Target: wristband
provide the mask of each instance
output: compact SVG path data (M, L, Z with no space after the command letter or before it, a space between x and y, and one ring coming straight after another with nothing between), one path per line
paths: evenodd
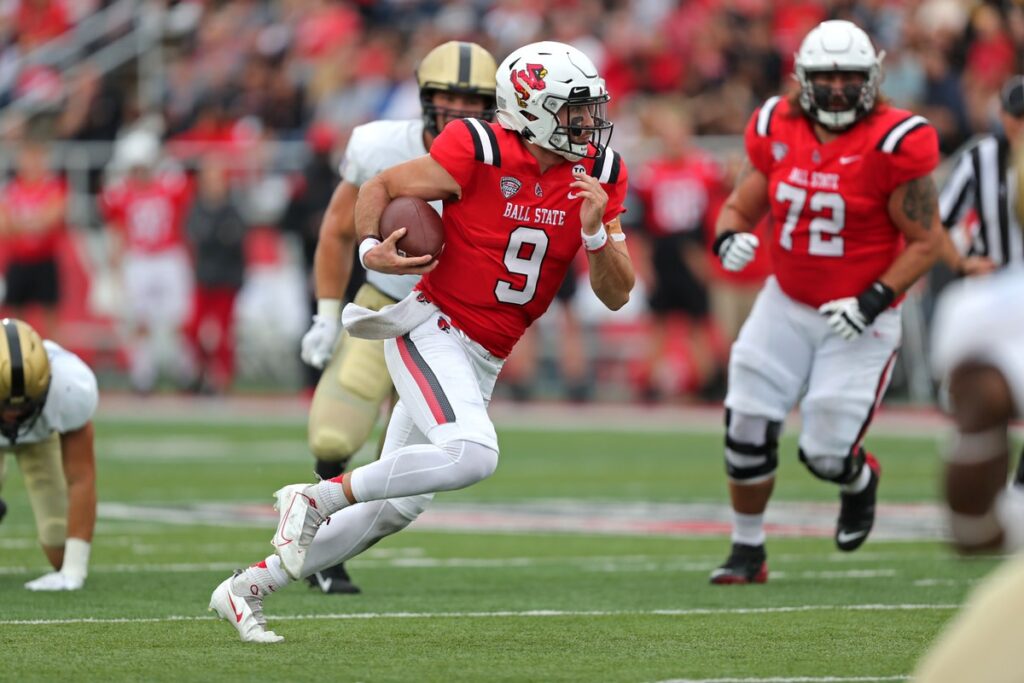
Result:
M64 554L61 572L69 576L84 579L87 574L91 544L87 541L76 538L68 538L65 543Z
M947 463L955 465L975 465L988 462L1009 451L1009 443L1006 428L997 426L980 432L966 433L961 432L956 434L953 444L944 454L944 458Z
M365 270L366 266L364 260L366 253L380 244L382 243L377 237L369 236L364 238L360 243L358 251L359 261Z
M881 313L891 305L895 298L895 293L890 287L879 281L875 281L872 285L862 292L857 298L858 306L863 316L868 324L872 323L877 317Z
M712 245L712 252L717 256L721 257L721 250L724 243L734 235L738 234L738 231L729 229L731 230L726 230L718 234Z
M325 298L317 300L317 315L322 317L339 318L341 307L341 299Z
M595 252L600 250L606 246L608 239L608 234L603 224L595 234L589 235L581 230L581 235L584 247L589 252Z

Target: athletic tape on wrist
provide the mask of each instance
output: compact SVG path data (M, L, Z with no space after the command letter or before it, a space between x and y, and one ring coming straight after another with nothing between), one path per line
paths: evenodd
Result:
M598 251L604 247L608 240L608 233L602 224L597 233L590 235L581 230L581 235L584 246L586 250L591 252Z
M87 575L91 544L85 540L74 538L68 538L65 543L64 556L61 570L64 574L75 577L84 579Z
M371 250L381 243L379 239L371 236L363 239L360 243L358 253L360 264L366 269L366 265L364 260L367 252Z
M951 529L953 537L959 544L970 547L987 545L991 543L1002 534L1003 528L994 509L991 509L980 515L969 515L950 511L950 517Z
M341 301L337 299L324 298L317 301L317 315L322 317L339 318L341 307Z

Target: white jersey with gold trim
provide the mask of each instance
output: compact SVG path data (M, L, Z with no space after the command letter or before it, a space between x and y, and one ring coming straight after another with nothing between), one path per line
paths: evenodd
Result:
M425 155L427 151L423 143L423 123L421 119L395 121L385 120L372 122L356 127L352 133L338 172L344 181L359 186L386 169L412 159ZM391 275L369 270L366 278L369 283L391 298L399 300L407 296L420 278L415 275ZM430 204L440 215L442 208L442 203L438 201Z
M50 340L44 340L43 344L49 358L51 370L51 382L43 409L40 415L24 434L20 435L17 441L18 445L39 443L51 437L54 432L65 433L79 429L92 419L98 404L98 389L96 377L92 371L78 356ZM0 435L0 448L10 447L10 440Z

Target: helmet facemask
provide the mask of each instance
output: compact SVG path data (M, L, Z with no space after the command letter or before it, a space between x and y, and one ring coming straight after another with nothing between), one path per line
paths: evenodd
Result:
M607 104L610 100L605 84L592 61L575 47L561 43L546 41L524 46L510 54L498 68L497 89L497 120L504 128L518 132L524 140L574 161L602 156L611 136L613 126L607 116Z
M463 118L475 118L493 121L495 106L495 77L496 65L492 56L482 47L474 43L450 41L436 47L425 56L416 69L416 79L419 89L424 127L427 132L436 137L448 122ZM463 109L435 104L435 95L440 92L456 96L475 96L481 98L483 109Z
M886 53L876 51L867 34L853 23L843 20L824 21L807 34L795 56L795 77L800 86L799 104L808 117L831 131L842 131L868 115L875 108L882 79L882 62ZM842 103L836 103L832 85L814 85L813 76L822 73L862 74L863 82L857 85L845 84L842 89Z
M584 96L580 97L571 95L567 100L556 96L549 96L543 105L545 109L551 111L556 120L553 130L548 139L548 145L543 145L573 161L583 158L596 158L602 155L610 140L613 126L607 115L607 104L611 98L607 93L594 97L589 96L589 92L584 88Z
M846 101L837 108L834 100L835 88L829 84L814 84L813 77L815 73L823 73L827 71L810 71L797 67L797 79L801 86L800 105L807 114L827 129L834 131L843 131L868 114L874 107L877 97L879 82L879 69L865 71L835 69L826 72L861 73L864 78L861 84L848 83L841 88L841 97Z
M495 101L493 95L474 92L466 92L462 94L478 96L483 99L485 108L481 111L440 106L434 103L434 93L443 92L455 93L460 92L449 88L430 88L421 90L420 99L425 129L436 137L444 126L438 123L443 119L445 123L462 118L475 118L484 120L489 122L494 120L495 108Z

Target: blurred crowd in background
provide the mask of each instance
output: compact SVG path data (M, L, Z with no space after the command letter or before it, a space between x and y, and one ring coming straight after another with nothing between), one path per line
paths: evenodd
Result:
M626 218L641 282L628 307L614 316L602 310L585 286L571 287L509 362L500 389L515 399L567 396L573 400L721 398L728 346L771 264L762 261L739 277L722 272L707 251L714 218L743 156L741 133L751 112L767 97L790 88L793 54L806 31L826 18L848 18L866 29L886 55L883 91L893 103L925 115L939 130L942 150L948 155L973 135L997 130L999 85L1023 66L1024 14L1019 3L958 0L683 0L452 1L284 0L273 1L7 0L0 5L0 131L6 180L0 194L0 261L7 284L3 312L22 316L93 364L104 383L146 393L169 388L215 394L241 388L303 388L316 380L298 361L297 343L307 324L312 297L310 272L320 219L338 179L337 164L352 128L373 119L420 117L414 67L429 49L449 39L478 41L500 60L516 46L546 38L571 43L593 57L612 92L613 145L629 163L633 185ZM158 270L177 283L138 298ZM130 285L133 253L142 284ZM163 300L188 300L184 309Z

